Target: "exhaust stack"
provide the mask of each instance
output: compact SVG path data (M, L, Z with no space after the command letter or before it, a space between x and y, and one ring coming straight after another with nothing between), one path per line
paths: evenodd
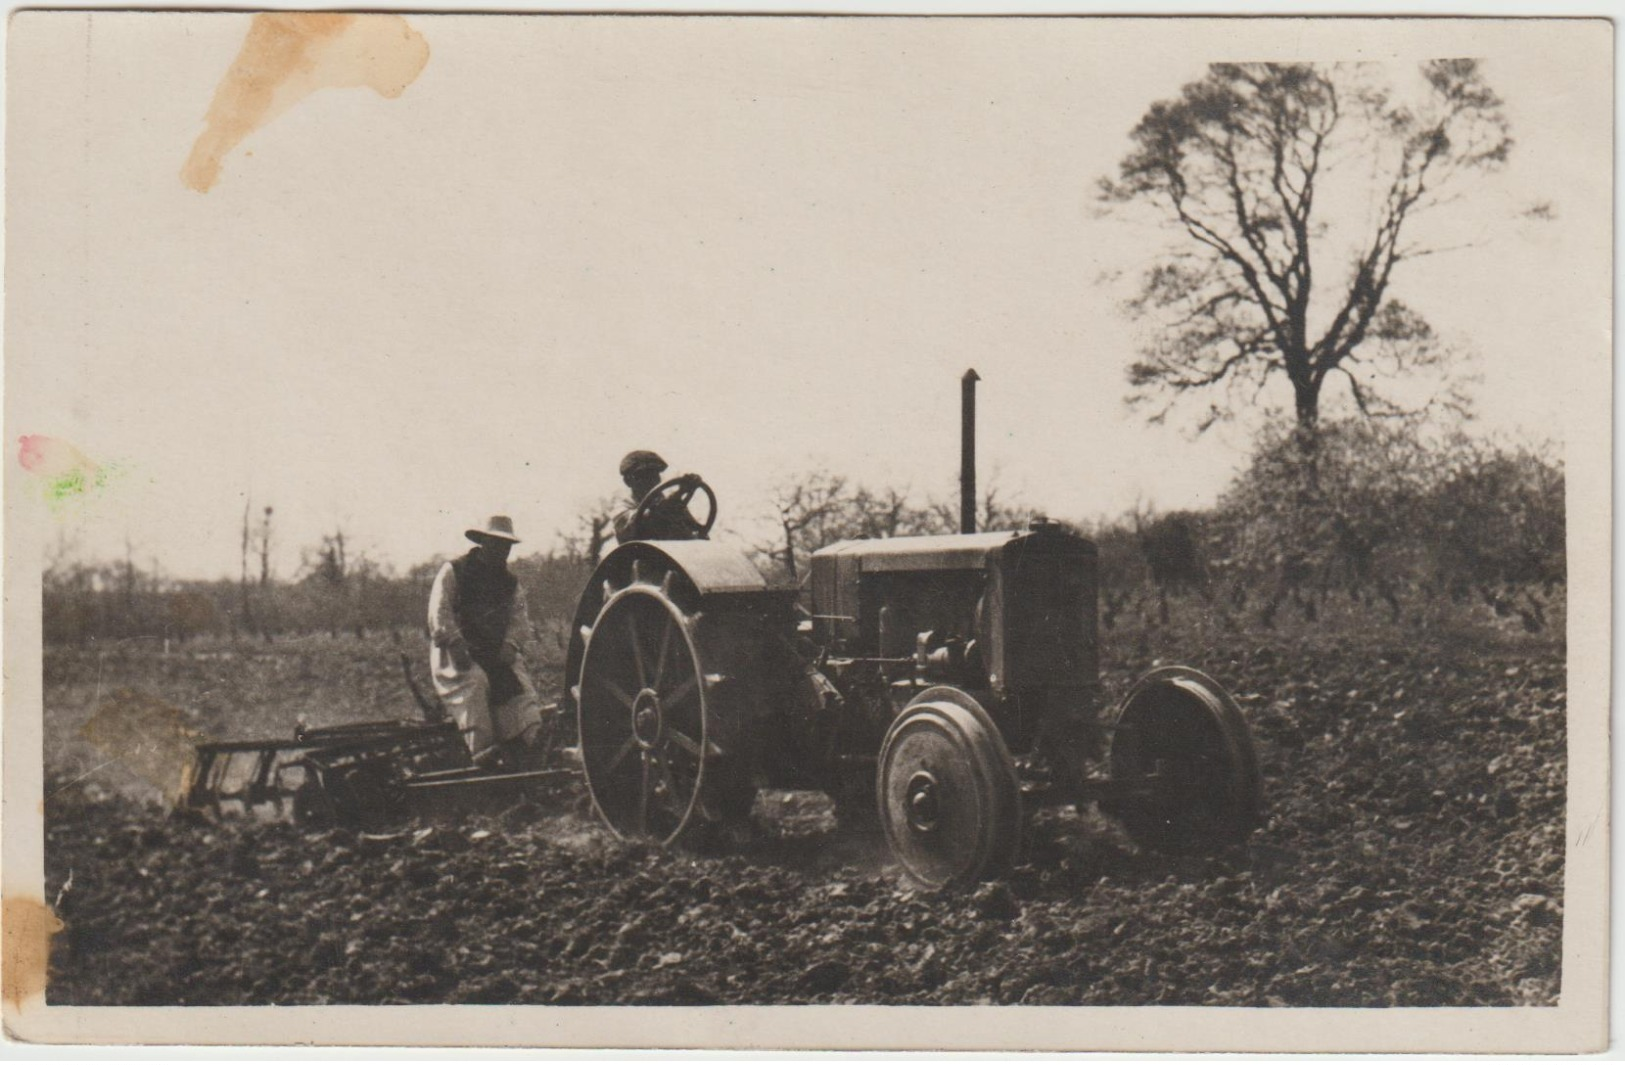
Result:
M967 534L976 532L975 403L976 382L981 379L973 367L962 376L962 437L960 482L961 498L960 531Z

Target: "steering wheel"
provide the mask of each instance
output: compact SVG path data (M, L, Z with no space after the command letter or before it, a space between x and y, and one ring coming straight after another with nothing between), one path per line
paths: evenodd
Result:
M718 514L717 498L711 487L696 474L685 474L662 482L645 495L634 514L633 525L638 528L651 521L655 511L661 511L663 517L669 514L680 514L694 538L704 539L713 526ZM688 507L694 496L701 492L707 497L708 511L703 523L695 520ZM668 508L674 501L681 506Z

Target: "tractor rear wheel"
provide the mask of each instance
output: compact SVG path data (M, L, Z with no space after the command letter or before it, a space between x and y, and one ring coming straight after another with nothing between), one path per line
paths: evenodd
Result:
M1175 666L1155 670L1140 679L1124 700L1116 720L1109 760L1117 797L1106 812L1115 814L1138 843L1157 849L1179 851L1211 849L1242 841L1257 825L1261 811L1261 783L1256 752L1245 721L1230 694L1217 681L1193 669Z
M577 710L584 773L594 807L604 822L619 836L670 845L699 825L747 816L755 791L722 756L715 737L724 676L707 670L721 656L708 653L698 602L681 573L674 570L648 571L635 564L627 584L605 585L603 603L594 621L581 632L585 643L577 685L572 691Z
M929 689L893 721L883 743L877 772L878 812L890 849L911 879L929 889L961 886L1002 874L1014 861L1020 842L1021 819L1019 783L1012 760L996 725L975 700L953 689Z

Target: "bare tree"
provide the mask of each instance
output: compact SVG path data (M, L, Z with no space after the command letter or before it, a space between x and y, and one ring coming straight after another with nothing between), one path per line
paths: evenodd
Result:
M330 635L337 636L339 630L355 619L355 565L352 559L344 529L340 527L330 534L324 534L319 545L301 551L300 584L303 609L321 618ZM363 569L367 563L364 557L359 561Z
M762 545L760 549L782 563L792 580L799 579L797 556L807 554L833 539L824 535L826 529L837 521L850 503L846 477L823 471L815 472L782 482L773 492L771 500L783 537L778 546Z
M1039 511L1023 503L1005 501L1001 487L990 481L983 489L977 512L977 528L982 531L996 531L1022 528L1038 515ZM929 518L917 532L924 533L950 534L959 530L959 502L957 498L934 501L928 508Z
M860 486L850 499L848 527L840 530L842 537L872 539L955 531L953 525L943 526L933 509L914 506L907 489L888 488L883 491L874 491Z
M123 607L126 617L126 623L133 626L136 612L135 600L138 581L136 568L133 559L133 541L127 531L124 539L125 555L124 562L121 572L121 580Z
M597 501L578 517L575 531L561 536L566 556L583 561L589 566L595 567L601 559L605 548L613 537L613 517L623 503L615 496L607 496Z
M252 633L256 628L252 604L249 577L249 564L251 540L250 514L251 510L251 499L245 496L240 543L240 565L239 598L243 630Z
M1358 410L1371 417L1414 416L1427 406L1404 405L1386 390L1393 379L1445 373L1451 355L1424 318L1389 291L1400 263L1447 249L1409 241L1418 214L1451 201L1455 178L1502 165L1512 145L1502 102L1471 58L1422 63L1417 103L1372 83L1367 64L1213 64L1204 78L1186 85L1178 98L1154 103L1131 133L1135 148L1120 162L1118 178L1101 183L1101 198L1109 204L1145 203L1177 233L1177 250L1149 269L1127 311L1162 326L1130 368L1131 403L1157 405L1151 420L1160 422L1181 397L1199 392L1211 397L1197 431L1229 416L1279 374L1290 384L1297 426L1313 436L1328 378L1342 377ZM1331 240L1323 190L1338 159L1344 149L1343 170L1371 167L1376 210L1345 261L1324 261L1340 250ZM1436 401L1460 401L1441 382Z
M317 550L315 562L315 572L323 580L332 585L343 585L348 574L348 563L344 530L340 528L333 533L323 536L321 545Z
M820 470L784 480L773 493L772 502L780 536L755 548L781 566L792 579L799 579L802 560L821 547L844 539L868 539L954 533L959 529L958 499L929 501L919 506L913 503L908 489L889 488L882 490L853 485L847 477ZM1036 512L1025 505L1005 503L998 485L989 483L984 489L979 514L982 529L1009 529L1024 526Z
M259 585L265 589L270 583L270 549L272 541L272 523L273 507L268 505L263 508L262 518L257 536L257 543L260 565Z

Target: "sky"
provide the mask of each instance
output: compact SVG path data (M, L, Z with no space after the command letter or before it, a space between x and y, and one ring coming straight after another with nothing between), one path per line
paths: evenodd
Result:
M1125 371L1140 335L1117 306L1128 290L1100 279L1151 263L1164 236L1147 222L1101 216L1093 190L1129 148L1128 134L1143 111L1221 59L1363 60L1409 70L1423 56L1476 54L1505 100L1516 144L1510 163L1439 214L1435 239L1474 247L1404 265L1394 289L1475 359L1478 431L1562 443L1565 411L1609 359L1610 87L1606 32L1580 25L1211 24L1205 33L1182 21L407 17L430 46L423 72L394 99L362 87L318 90L245 137L207 193L184 185L180 170L249 25L241 15L30 13L13 20L8 90L7 447L29 434L67 442L108 473L95 489L65 504L26 494L13 510L86 557L151 560L175 578L235 575L243 510L274 506L274 571L294 576L303 550L340 527L353 545L398 568L462 548L461 530L495 512L511 514L527 549L546 549L601 497L621 492L615 464L629 448L650 448L707 478L722 499L720 537L754 537L776 482L817 467L943 499L957 491L959 375L979 371L980 475L1006 495L1070 520L1210 504L1248 454L1242 427L1194 438L1125 409ZM12 453L7 482L28 487Z

